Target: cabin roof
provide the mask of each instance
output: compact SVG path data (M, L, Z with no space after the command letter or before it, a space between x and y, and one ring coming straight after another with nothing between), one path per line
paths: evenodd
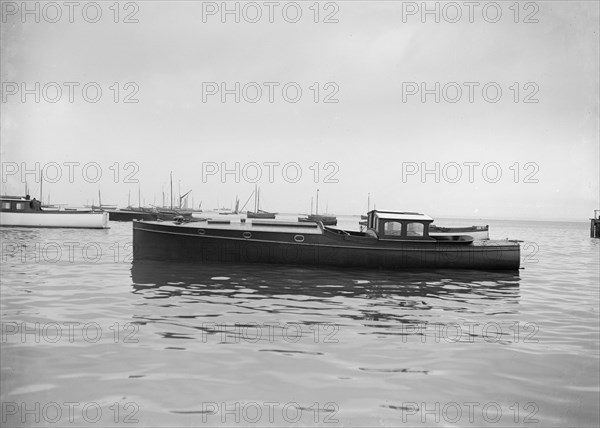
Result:
M380 219L389 220L404 220L427 221L433 221L433 218L424 214L413 212L403 212L391 211L375 210L371 210L368 214L375 213Z
M2 195L0 197L1 200L6 201L26 201L25 197L20 196Z

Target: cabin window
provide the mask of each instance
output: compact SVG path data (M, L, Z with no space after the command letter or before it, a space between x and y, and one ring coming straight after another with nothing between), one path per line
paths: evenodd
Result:
M11 206L10 202L3 202L2 205L2 209L10 209L11 207Z
M392 221L388 222L386 222L384 226L384 235L392 235L399 236L401 235L402 225L400 222Z
M421 223L408 223L407 226L407 236L418 236L422 237L424 233L424 225Z
M16 203L16 209L19 210L23 210L24 208L24 204L22 203Z

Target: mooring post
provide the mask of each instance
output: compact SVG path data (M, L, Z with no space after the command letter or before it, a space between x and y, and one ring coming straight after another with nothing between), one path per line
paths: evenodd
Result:
M591 220L590 229L590 237L593 238L600 238L600 210L594 210L594 217L589 220Z

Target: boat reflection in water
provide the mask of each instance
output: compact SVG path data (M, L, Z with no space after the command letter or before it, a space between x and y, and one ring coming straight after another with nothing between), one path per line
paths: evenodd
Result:
M191 339L197 337L202 319L211 323L227 322L232 318L245 322L268 321L290 318L308 326L324 321L345 325L358 323L357 328L372 327L369 322L378 321L377 327L368 333L403 334L408 325L420 325L468 317L486 323L494 315L516 314L519 309L519 275L515 273L465 270L439 270L416 272L310 267L295 267L261 264L205 263L201 265L167 262L134 261L132 265L133 292L149 300L145 304L157 308L149 314L137 317L139 322L166 324L183 327Z
M289 294L319 297L331 297L337 295L370 297L374 298L388 294L408 296L427 296L436 295L459 296L466 293L474 293L493 300L497 298L517 297L520 278L517 272L462 270L399 271L319 267L308 267L266 264L226 263L219 262L198 264L151 261L133 261L132 266L133 287L136 291L159 290L161 286L169 286L170 292L175 292L173 287L188 291L188 295L211 294L215 286L222 290L229 285L233 291L239 288L250 289L267 296L279 294Z

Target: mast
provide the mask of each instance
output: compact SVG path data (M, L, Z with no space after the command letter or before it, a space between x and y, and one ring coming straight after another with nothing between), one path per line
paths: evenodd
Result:
M98 189L99 203L99 208L103 207L102 206L101 199L101 194L100 189Z
M318 215L318 211L319 197L319 189L317 189L316 200L316 210L315 215Z
M171 211L173 208L173 191L172 174L172 170L170 173L170 205Z
M41 171L40 182L40 201L43 201L43 170Z
M370 193L368 193L368 207L367 212L371 211L370 210Z
M254 198L255 206L255 210L253 211L258 212L258 191L257 184L255 184Z
M138 185L138 208L141 208L141 192L139 184Z
M311 206L310 215L314 214L313 213L313 207L314 197L311 197Z
M132 207L131 206L130 197L131 196L130 193L131 193L129 189L128 194L128 208Z

